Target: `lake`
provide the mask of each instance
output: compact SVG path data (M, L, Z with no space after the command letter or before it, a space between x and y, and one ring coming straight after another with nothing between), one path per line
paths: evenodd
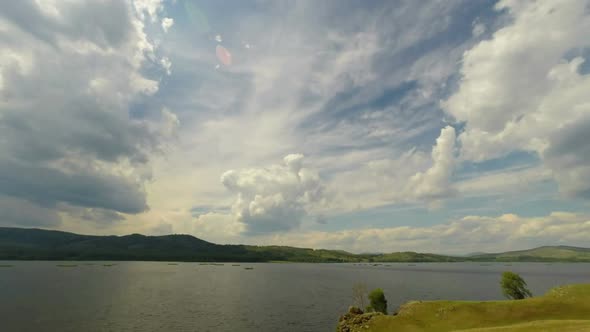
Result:
M418 264L394 263L375 266L366 264L279 264L201 265L197 263L179 263L173 266L163 262L116 262L111 266L103 262L0 262L0 266L13 265L8 267L0 267L0 324L2 332L77 331L91 332L99 331L334 331L339 317L351 304L353 283L362 282L370 289L378 287L383 288L391 311L410 300L460 299L467 300L485 300L502 299L499 282L501 272L508 270L521 274L535 295L540 295L556 285L572 283L590 283L590 264L547 263L424 263ZM56 266L61 264L78 266Z

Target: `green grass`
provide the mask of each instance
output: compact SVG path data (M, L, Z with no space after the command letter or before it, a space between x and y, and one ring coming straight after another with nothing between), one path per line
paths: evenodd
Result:
M9 265L3 264L4 265L0 265L0 268L6 268L13 267L13 265Z
M461 330L461 332L542 332L573 332L590 331L590 320L543 320L500 327L487 328L475 329Z
M252 270L255 268L251 267L246 267L243 269L248 270Z
M69 268L76 267L79 265L75 264L59 264L55 266L60 267Z
M405 304L401 307L397 316L382 316L376 317L370 322L368 331L380 332L391 331L419 331L423 332L434 331L438 332L467 330L472 331L572 331L590 331L590 284L559 287L551 290L544 296L515 301L487 301L483 302L461 301L416 301Z
M109 267L116 266L116 264L103 264L104 267Z

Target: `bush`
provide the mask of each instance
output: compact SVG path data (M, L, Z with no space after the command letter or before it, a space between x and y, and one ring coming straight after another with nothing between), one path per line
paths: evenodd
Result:
M387 314L387 300L386 300L382 289L378 288L372 291L371 291L369 295L370 305L369 307L376 312L380 312L384 314Z
M517 274L509 271L502 273L502 279L500 283L503 293L507 298L517 300L532 296L532 293L527 289L527 285L525 281Z
M353 304L358 307L361 308L366 308L367 304L367 288L365 284L363 283L358 282L353 285Z

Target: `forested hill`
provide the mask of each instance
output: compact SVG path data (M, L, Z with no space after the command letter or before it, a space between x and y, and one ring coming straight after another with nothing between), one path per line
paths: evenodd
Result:
M470 261L590 261L590 249L570 247L544 247L524 251L495 254L485 254L469 257L459 257L413 252L401 252L385 254L354 254L337 250L322 250L276 246L220 245L208 242L189 235L146 236L138 234L122 236L96 236L82 235L65 232L34 229L10 228L0 227L0 260L125 260L148 261L219 261L252 262L286 261L295 262L447 262Z
M35 229L5 228L0 227L0 260L107 260L170 261L228 261L257 262L280 261L309 262L357 262L367 258L342 251L318 250L276 246L263 247L240 245L218 245L187 235L146 236L138 234L122 236L97 236L81 235L65 232Z

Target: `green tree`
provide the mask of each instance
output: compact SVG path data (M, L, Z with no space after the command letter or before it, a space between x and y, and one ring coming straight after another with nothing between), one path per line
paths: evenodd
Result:
M527 297L531 297L532 293L528 290L527 285L523 278L519 275L509 271L507 271L502 274L501 285L502 291L505 296L510 299L518 300L523 299Z
M387 314L387 301L385 298L383 290L379 288L377 288L370 292L369 294L370 308L376 312L380 312L384 314Z

